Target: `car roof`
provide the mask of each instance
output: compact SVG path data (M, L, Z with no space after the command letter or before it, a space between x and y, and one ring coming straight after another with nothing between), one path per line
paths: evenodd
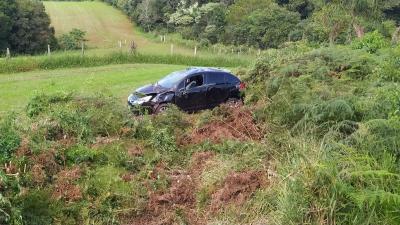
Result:
M230 73L230 71L225 69L218 68L204 67L189 67L191 68L187 68L186 72L188 75L201 72L221 72Z

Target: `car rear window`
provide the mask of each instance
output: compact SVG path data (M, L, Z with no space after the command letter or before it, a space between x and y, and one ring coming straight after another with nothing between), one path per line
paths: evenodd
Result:
M236 84L240 83L240 80L238 78L231 74L227 73L225 75L225 79L227 83L232 84Z
M211 73L207 73L207 84L224 84L225 82L224 73L220 73L210 72Z

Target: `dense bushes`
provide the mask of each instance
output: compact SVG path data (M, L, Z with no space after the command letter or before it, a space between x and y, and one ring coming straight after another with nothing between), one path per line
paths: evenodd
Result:
M397 216L400 196L399 183L399 129L400 89L394 79L385 79L385 75L393 75L397 64L386 61L396 53L397 48L377 50L383 46L371 46L375 41L366 36L364 40L367 53L347 47L330 47L309 51L295 50L286 58L273 51L267 51L266 55L257 62L249 72L246 79L251 83L252 91L259 95L267 95L267 99L260 97L252 97L248 100L263 106L256 114L276 127L269 139L278 150L283 158L279 167L284 178L291 177L276 187L278 199L273 204L275 208L271 214L277 223L317 223L322 220L337 224L366 224L371 223L396 224L400 222ZM266 192L265 197L270 197L271 192ZM378 51L368 51L373 48ZM277 127L284 127L283 131Z
M275 48L288 41L306 40L317 44L334 43L349 43L357 37L358 41L353 45L357 48L364 48L368 51L373 52L388 40L395 32L395 27L399 20L397 16L400 4L396 1L343 1L275 0L220 0L216 1L206 0L199 1L187 0L168 1L164 0L102 0L122 10L147 31L156 31L162 34L169 32L178 32L186 39L196 40L202 44L215 43L233 44L238 46L245 45L260 48ZM362 38L365 33L377 30L382 34L374 33Z
M15 119L12 115L0 120L0 162L6 162L14 154L15 150L19 147L21 140L20 136L19 135L16 130L16 126Z
M10 48L12 53L27 54L44 53L47 49L47 45L50 44L56 47L56 40L54 34L54 29L50 25L50 20L45 11L43 3L39 1L15 0L4 0L0 2L0 24L3 24L0 27L0 52L5 53L6 48Z

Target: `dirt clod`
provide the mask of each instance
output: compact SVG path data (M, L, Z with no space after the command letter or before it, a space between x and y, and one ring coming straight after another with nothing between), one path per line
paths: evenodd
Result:
M193 132L186 137L184 141L181 140L180 143L194 144L198 144L206 140L209 140L214 143L219 143L227 139L232 139L244 141L254 140L258 140L262 138L262 134L261 130L254 121L253 116L251 112L248 108L244 107L236 107L234 108L226 106L221 106L225 114L222 119L215 119L201 127L193 130Z
M82 193L79 186L74 183L75 181L81 177L81 173L82 173L81 169L78 167L74 167L74 168L62 170L56 176L56 181L54 187L53 196L57 199L63 199L66 201L73 201L80 200L82 197Z
M232 203L236 205L240 205L244 203L256 190L262 186L265 182L264 173L257 171L249 171L245 172L240 172L242 173L233 172L228 175L223 183L222 187L212 195L211 207L211 211L213 212L217 211L225 205Z

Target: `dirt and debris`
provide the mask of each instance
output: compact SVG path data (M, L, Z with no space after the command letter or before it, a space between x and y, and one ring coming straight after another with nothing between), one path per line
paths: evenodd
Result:
M206 224L204 215L199 215L196 211L196 197L195 195L198 184L198 178L201 174L207 162L216 155L212 152L198 152L193 154L190 167L187 171L175 170L168 174L170 179L170 186L165 192L155 192L149 191L149 201L144 213L139 217L131 219L127 224L136 225L142 224L151 225L164 225L179 224L178 219L185 221L186 224L195 225L199 225ZM157 179L155 178L162 173L166 173L165 164L159 163L149 176L153 179Z
M200 127L195 129L189 134L183 137L177 142L181 145L199 144L207 140L211 141L213 143L219 143L227 139L231 139L243 141L258 140L262 139L263 133L257 125L254 120L252 112L248 108L244 107L233 107L223 106L224 114L222 118L215 118L208 123Z
M129 147L128 148L128 155L132 157L135 157L142 156L144 152L143 147L135 144L136 145L133 145Z
M70 201L71 202L79 200L82 198L82 194L81 190L79 186L75 184L76 179L77 180L81 177L82 173L81 169L78 167L74 167L69 169L65 169L59 172L55 177L56 179L53 192L53 196L57 199L62 199L66 201Z
M47 176L51 176L55 174L59 171L61 166L56 162L56 152L53 150L46 150L37 155L32 156L32 158L33 166L38 165L45 171Z
M120 175L121 179L125 182L129 182L133 180L134 176L133 174L128 172L129 173L124 173Z
M228 175L224 181L222 187L213 194L210 207L211 212L215 212L227 204L241 205L258 189L262 186L266 184L265 174L260 171L248 171L244 172L233 172Z

